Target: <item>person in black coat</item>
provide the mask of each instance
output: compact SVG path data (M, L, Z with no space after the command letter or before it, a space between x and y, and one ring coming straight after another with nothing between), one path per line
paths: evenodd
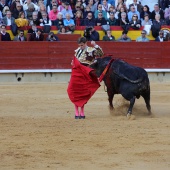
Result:
M43 41L44 40L44 36L41 29L37 29L37 31L32 33L29 40L32 41Z
M84 20L84 26L95 26L95 21L93 17L93 15L90 11L87 16Z
M99 11L98 16L95 20L95 25L98 26L107 25L107 21L103 16L101 12L100 13Z
M151 19L154 20L155 18L156 13L159 13L160 15L160 19L164 20L164 13L162 9L160 9L158 4L155 4L154 7L154 9L151 14Z
M150 19L151 17L151 13L149 7L146 5L144 5L141 13L140 14L140 18L144 20L144 17L147 13Z
M84 38L85 36L87 40L90 41L99 41L99 33L95 30L93 26L89 27L87 27L84 33Z
M6 26L5 25L1 25L1 41L11 41L10 34L6 32Z

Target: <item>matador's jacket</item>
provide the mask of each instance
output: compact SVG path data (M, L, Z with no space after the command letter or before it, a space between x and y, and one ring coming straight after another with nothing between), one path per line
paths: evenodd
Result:
M104 54L101 48L97 45L93 46L95 47L89 47L87 46L83 51L80 47L75 50L75 56L80 62L81 63L85 65L91 65L94 61L96 57L102 57Z

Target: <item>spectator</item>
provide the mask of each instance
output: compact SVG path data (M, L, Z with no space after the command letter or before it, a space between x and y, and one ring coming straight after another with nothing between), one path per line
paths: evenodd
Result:
M116 40L119 42L130 42L131 40L127 35L127 31L123 31L121 37Z
M167 19L170 17L170 5L168 9L167 7L165 10L164 18Z
M109 7L110 9L111 4L108 3L107 0L103 0L102 3L102 10L106 12L109 12Z
M29 8L31 4L32 9L34 7L35 10L38 11L39 11L39 7L35 4L32 2L30 1L32 0L27 0L24 2L23 9L25 11L27 11ZM33 6L33 7L32 8L32 6Z
M160 15L160 19L164 20L164 14L163 10L160 9L158 4L155 4L154 6L154 10L152 11L151 16L152 22L155 18L155 15L158 14Z
M79 4L77 4L76 3L75 8L76 9L72 10L73 16L74 19L78 10L79 11L82 12L81 8Z
M10 10L8 6L5 6L2 11L2 17L5 17L8 10L9 12Z
M147 31L147 35L151 34L150 33L152 22L149 18L149 15L147 14L145 14L144 19L142 22L142 24L141 25L145 28L143 29Z
M59 30L58 34L72 34L72 31L68 31L64 26L61 26Z
M28 31L28 33L36 33L37 32L37 28L35 24L34 24L32 25L31 26L31 27Z
M88 13L92 13L92 18L94 18L94 14L91 10L90 12L90 7L88 6L87 5L83 14L83 18L85 19L86 17L87 19Z
M21 4L20 3L16 3L16 7L13 11L12 14L12 18L13 16L16 20L19 16L19 13L23 11L23 8Z
M90 41L99 41L99 34L95 29L95 28L91 26L92 27L87 27L84 33L84 38L85 36L87 40Z
M34 25L39 26L40 24L40 22L38 18L38 13L36 11L32 13L32 19L29 23L30 26Z
M111 31L109 29L108 31L107 29L106 34L107 35L103 36L103 41L115 41L115 37L111 35Z
M94 10L95 12L98 8L99 3L100 5L100 0L94 0ZM113 1L114 1L115 0L113 0ZM114 4L114 6L115 6L115 5Z
M10 34L6 32L6 25L2 24L1 27L1 41L11 41Z
M158 37L156 37L155 41L160 42L161 42L165 41L164 36L164 31L161 30L159 33Z
M160 19L160 14L156 14L155 16L155 20L153 20L151 29L152 31L152 35L155 39L159 34L160 29L161 31L161 27L164 23L164 21Z
M169 27L170 23L170 15L166 20L166 25L168 25Z
M136 42L149 42L149 40L146 36L146 32L147 33L144 29L143 31L142 29L141 36L136 39Z
M46 8L44 4L41 4L39 7L40 10L38 12L38 19L40 20L42 17L42 13L45 12L46 12Z
M65 1L62 1L62 4L58 6L58 12L61 12L64 8L65 10ZM68 9L71 10L71 6L69 5Z
M35 10L34 5L31 3L30 3L27 10L25 11L26 15L26 19L27 18L29 22L31 22L33 18L32 19L32 15Z
M87 6L91 7L90 8L90 11L95 12L95 10L94 1L92 0L88 0L88 2Z
M15 19L15 24L16 22L17 27L21 27L28 26L28 21L29 20L25 19L25 15L24 11L21 11L19 14L19 15L18 19Z
M61 12L58 12L58 14L57 18L53 23L55 27L56 25L59 30L63 25L64 27L63 16Z
M158 3L158 0L141 0L141 3L143 6L146 5L150 8L150 11L153 11L154 9L154 4Z
M75 25L78 26L83 26L84 24L83 16L82 11L77 11L76 14L76 16L74 20L75 21Z
M76 2L76 6L80 6L80 10L83 12L84 12L84 8L85 6L84 5L86 4L83 4L82 0L77 0Z
M24 30L20 30L18 35L14 37L13 41L27 41L26 37L24 35Z
M119 12L120 8L120 7L125 6L124 1L125 0L116 0L115 3L116 10L118 10Z
M107 25L107 21L106 20L102 15L103 14L99 12L98 14L98 18L95 19L95 25L98 26Z
M15 22L15 18L11 17L11 12L9 11L7 11L7 13L5 17L3 19L3 23L7 26L13 25ZM6 28L6 27L5 26L5 28Z
M63 15L63 19L67 18L66 17L66 14L69 14L71 19L72 17L73 19L73 14L71 9L69 9L69 3L67 1L65 4L65 10L64 8L61 12Z
M52 24L52 23L48 16L46 12L43 12L42 14L42 18L40 20L40 26L45 26L46 25L51 26Z
M107 18L109 18L110 17L110 13L115 13L116 11L114 7L115 6L111 6L110 5L109 10L107 13Z
M164 11L165 9L169 7L170 3L170 1L168 0L158 0L160 8Z
M102 5L100 3L98 6L98 10L94 12L96 13L94 14L96 19L98 16L99 11L101 14L102 12L103 17L107 20L107 15L106 11L102 10Z
M53 5L56 5L57 7L57 1L56 0L52 0L48 6L47 4L47 11L48 15L49 13L52 9Z
M47 41L59 41L58 37L56 35L55 36L53 32L49 32L48 36L46 40Z
M137 10L140 14L142 11L143 6L137 2L139 1L137 0L133 0L133 3L129 5L129 6L128 10L129 8L130 10L131 6L134 6L136 10L136 12Z
M70 31L74 32L75 28L75 24L73 18L72 20L69 13L66 14L66 19L64 19L64 27L65 25L68 29Z
M147 13L150 19L151 17L151 13L149 8L146 4L145 6L144 4L143 9L140 13L140 16L141 20L144 20L144 17Z
M141 22L142 21L138 20L138 18L137 14L134 14L132 17L132 19L129 23L130 27L135 30L139 30L141 26Z
M57 18L58 12L57 10L57 6L55 5L53 5L52 9L49 13L49 18L52 22L53 25L54 23L54 22Z
M84 25L87 26L95 26L95 19L94 21L92 12L89 12L86 19L84 19Z
M134 6L132 6L131 5L130 10L128 13L128 20L131 21L132 19L132 17L135 13L137 15L139 20L140 20L140 13L137 11L136 10Z
M130 28L129 21L126 16L126 13L124 12L121 13L121 18L119 24L123 29L124 31L128 32L129 28Z
M115 14L114 13L110 13L110 15L108 21L109 25L112 26L118 26L118 22L116 18L115 19Z
M44 36L41 29L37 29L37 31L32 33L29 40L32 41L43 41L44 40Z
M127 12L125 8L125 6L124 8L122 4L122 8L121 6L120 10L118 10L115 14L115 18L119 20L121 19L121 15L124 11L126 14L126 19L128 19L127 16Z
M1 0L0 3L0 11L2 12L4 7L9 5L6 3L6 0Z

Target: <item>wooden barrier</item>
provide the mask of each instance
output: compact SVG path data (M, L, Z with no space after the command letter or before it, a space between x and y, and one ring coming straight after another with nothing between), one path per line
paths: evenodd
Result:
M62 41L58 42L0 42L0 70L23 69L70 69L71 67L70 63L74 55L74 51L78 46L76 42L71 42ZM145 68L170 68L170 52L169 48L170 44L169 42L150 42L146 43L134 42L125 43L119 42L105 42L99 41L101 42L97 42L102 48L106 55L113 55L114 58L120 58L130 63L131 64ZM91 42L88 42L89 47Z

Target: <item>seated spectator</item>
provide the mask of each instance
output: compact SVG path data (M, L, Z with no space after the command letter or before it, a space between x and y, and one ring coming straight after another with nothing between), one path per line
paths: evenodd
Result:
M75 18L77 11L83 12L82 11L80 5L76 4L75 7L76 8L72 10L73 16L73 18Z
M77 0L76 3L75 7L78 6L80 6L80 9L83 13L84 11L84 7L85 3L84 5L83 0ZM87 1L86 4L88 3Z
M144 20L144 16L147 14L149 17L150 19L151 17L151 13L149 8L146 4L145 6L144 4L143 9L140 14L141 21L142 20Z
M132 17L135 13L137 15L139 20L140 20L140 13L137 11L136 10L134 6L132 6L131 5L130 10L128 13L128 20L131 21L132 19Z
M160 15L160 19L163 20L164 20L164 13L162 9L160 9L158 4L155 4L154 6L154 10L152 11L151 16L152 22L155 18L155 15L158 14Z
M130 27L135 30L139 30L141 26L141 22L142 21L138 20L138 17L135 13L132 17L132 19L129 23Z
M161 26L164 25L164 21L161 19L160 18L160 14L156 14L155 16L155 20L153 20L151 29L152 31L152 35L155 39L159 34L160 29L161 31Z
M2 17L5 17L8 10L9 12L10 10L8 6L5 6L2 11Z
M127 7L126 6L124 3L124 0L116 0L115 3L116 10L120 11L120 8L123 6Z
M23 11L19 13L19 15L18 19L15 19L15 24L16 22L17 27L21 27L28 26L28 21L29 20L25 19L25 15L24 11Z
M24 3L23 8L24 11L27 11L28 10L30 6L35 9L37 11L39 11L39 7L30 0L26 0ZM32 6L33 6L34 7L32 7Z
M31 26L31 27L28 31L28 33L36 33L37 32L37 28L35 24L34 24L32 25Z
M119 20L121 19L121 15L124 11L126 13L126 17L128 20L127 13L127 12L124 6L122 4L122 8L121 6L120 10L118 10L115 14L115 18Z
M166 39L164 39L164 31L161 30L159 33L158 37L156 37L155 41L160 42L166 41Z
M61 5L58 6L58 12L61 12L64 8L65 10L65 1L63 1L62 0ZM71 10L71 6L69 5L68 9Z
M46 12L46 8L44 4L41 4L39 7L40 10L38 12L38 19L40 20L42 17L42 13L45 12Z
M57 16L57 18L53 23L55 27L56 25L59 30L62 26L64 26L63 16L61 12L59 12Z
M166 8L165 11L164 17L166 19L164 20L169 19L170 15L170 5L169 8Z
M72 34L72 31L68 31L64 26L61 26L58 32L58 34Z
M7 26L13 25L15 22L15 18L11 17L11 12L9 11L7 11L7 13L5 17L3 19L3 23Z
M83 15L81 11L77 11L76 14L76 16L74 20L75 21L75 25L78 26L83 26L84 22L83 17Z
M43 12L42 14L42 18L40 20L40 26L44 26L47 25L51 26L52 24L52 23L48 16L46 12Z
M109 1L105 0L102 0L102 10L106 12L109 12L109 7L110 9L111 4L107 2Z
M55 36L53 32L49 32L48 36L46 40L47 41L59 41L58 37L56 35Z
M44 36L41 29L37 29L37 31L32 33L31 34L30 39L28 40L33 41L43 41L44 40Z
M24 35L24 30L20 30L18 35L14 37L13 41L27 41L26 37Z
M119 42L130 42L131 40L127 35L127 31L123 31L122 34L122 36L116 40Z
M147 31L147 35L151 34L150 33L152 22L149 18L149 15L147 14L145 14L144 19L142 22L141 26L142 26L145 28L143 29Z
M87 16L84 20L84 25L87 26L95 26L95 18L94 20L92 12L89 12Z
M0 11L2 12L4 7L7 6L8 6L8 4L6 0L1 0L0 3Z
M103 17L107 20L107 12L103 10L102 9L102 5L100 4L98 5L98 9L99 10L95 11L94 15L96 19L98 17L98 13L102 13Z
M142 30L141 35L141 36L136 39L136 42L149 42L149 40L146 36L147 32L144 30Z
M107 18L109 18L110 17L110 13L115 13L116 11L114 7L115 6L111 6L110 5L109 10L107 13Z
M126 16L126 13L124 12L121 13L121 18L119 22L119 24L122 28L124 31L128 32L129 28L130 28L129 21Z
M134 6L136 10L136 12L137 10L140 14L142 11L143 6L139 3L138 4L138 0L133 0L133 3L130 4L128 9L130 9L132 5L133 6Z
M54 25L54 21L56 20L58 15L57 6L55 5L53 5L52 9L49 13L49 18L52 22L52 25Z
M83 16L84 19L87 18L89 12L90 13L92 14L92 18L94 18L94 12L90 11L90 7L88 6L87 5L84 11Z
M108 31L107 29L106 34L107 35L103 36L103 41L115 41L115 37L111 35L111 31L109 29Z
M65 9L61 10L61 12L63 15L63 19L67 18L66 17L66 14L69 14L71 19L72 17L73 19L73 16L72 9L69 9L69 5L70 6L68 2L66 2L65 5Z
M19 16L19 13L23 11L23 7L20 3L16 3L16 7L13 11L12 14L12 18L13 16L16 20Z
M1 27L1 41L11 41L11 38L9 33L7 32L6 31L6 25L2 24Z
M30 23L32 20L32 15L35 10L34 5L31 3L30 3L27 10L25 11L26 15L26 17Z
M170 33L167 33L165 39L167 40L165 41L170 41Z
M52 0L51 2L50 0L50 4L47 4L47 11L48 15L49 13L52 9L53 5L59 6L58 5L56 0ZM57 10L58 12L58 9Z
M101 14L99 11L98 16L95 20L95 25L98 26L107 25L107 20L103 17L102 12Z
M170 24L170 15L168 18L166 18L165 22L167 23L165 24L169 26Z
M88 0L87 6L91 7L90 8L90 11L95 12L95 10L94 1L92 0Z
M68 28L68 30L74 32L75 28L75 24L73 18L72 20L69 13L66 14L66 19L64 19L64 26Z
M118 26L118 22L116 18L115 19L115 14L114 13L110 13L109 19L108 20L108 24L111 26Z
M36 11L32 13L32 20L30 20L29 25L30 26L34 25L39 26L40 24L40 22L38 18L38 11L37 13Z
M87 41L99 41L99 33L95 30L96 29L92 26L89 27L88 26L84 32L84 35L82 36L86 37Z

